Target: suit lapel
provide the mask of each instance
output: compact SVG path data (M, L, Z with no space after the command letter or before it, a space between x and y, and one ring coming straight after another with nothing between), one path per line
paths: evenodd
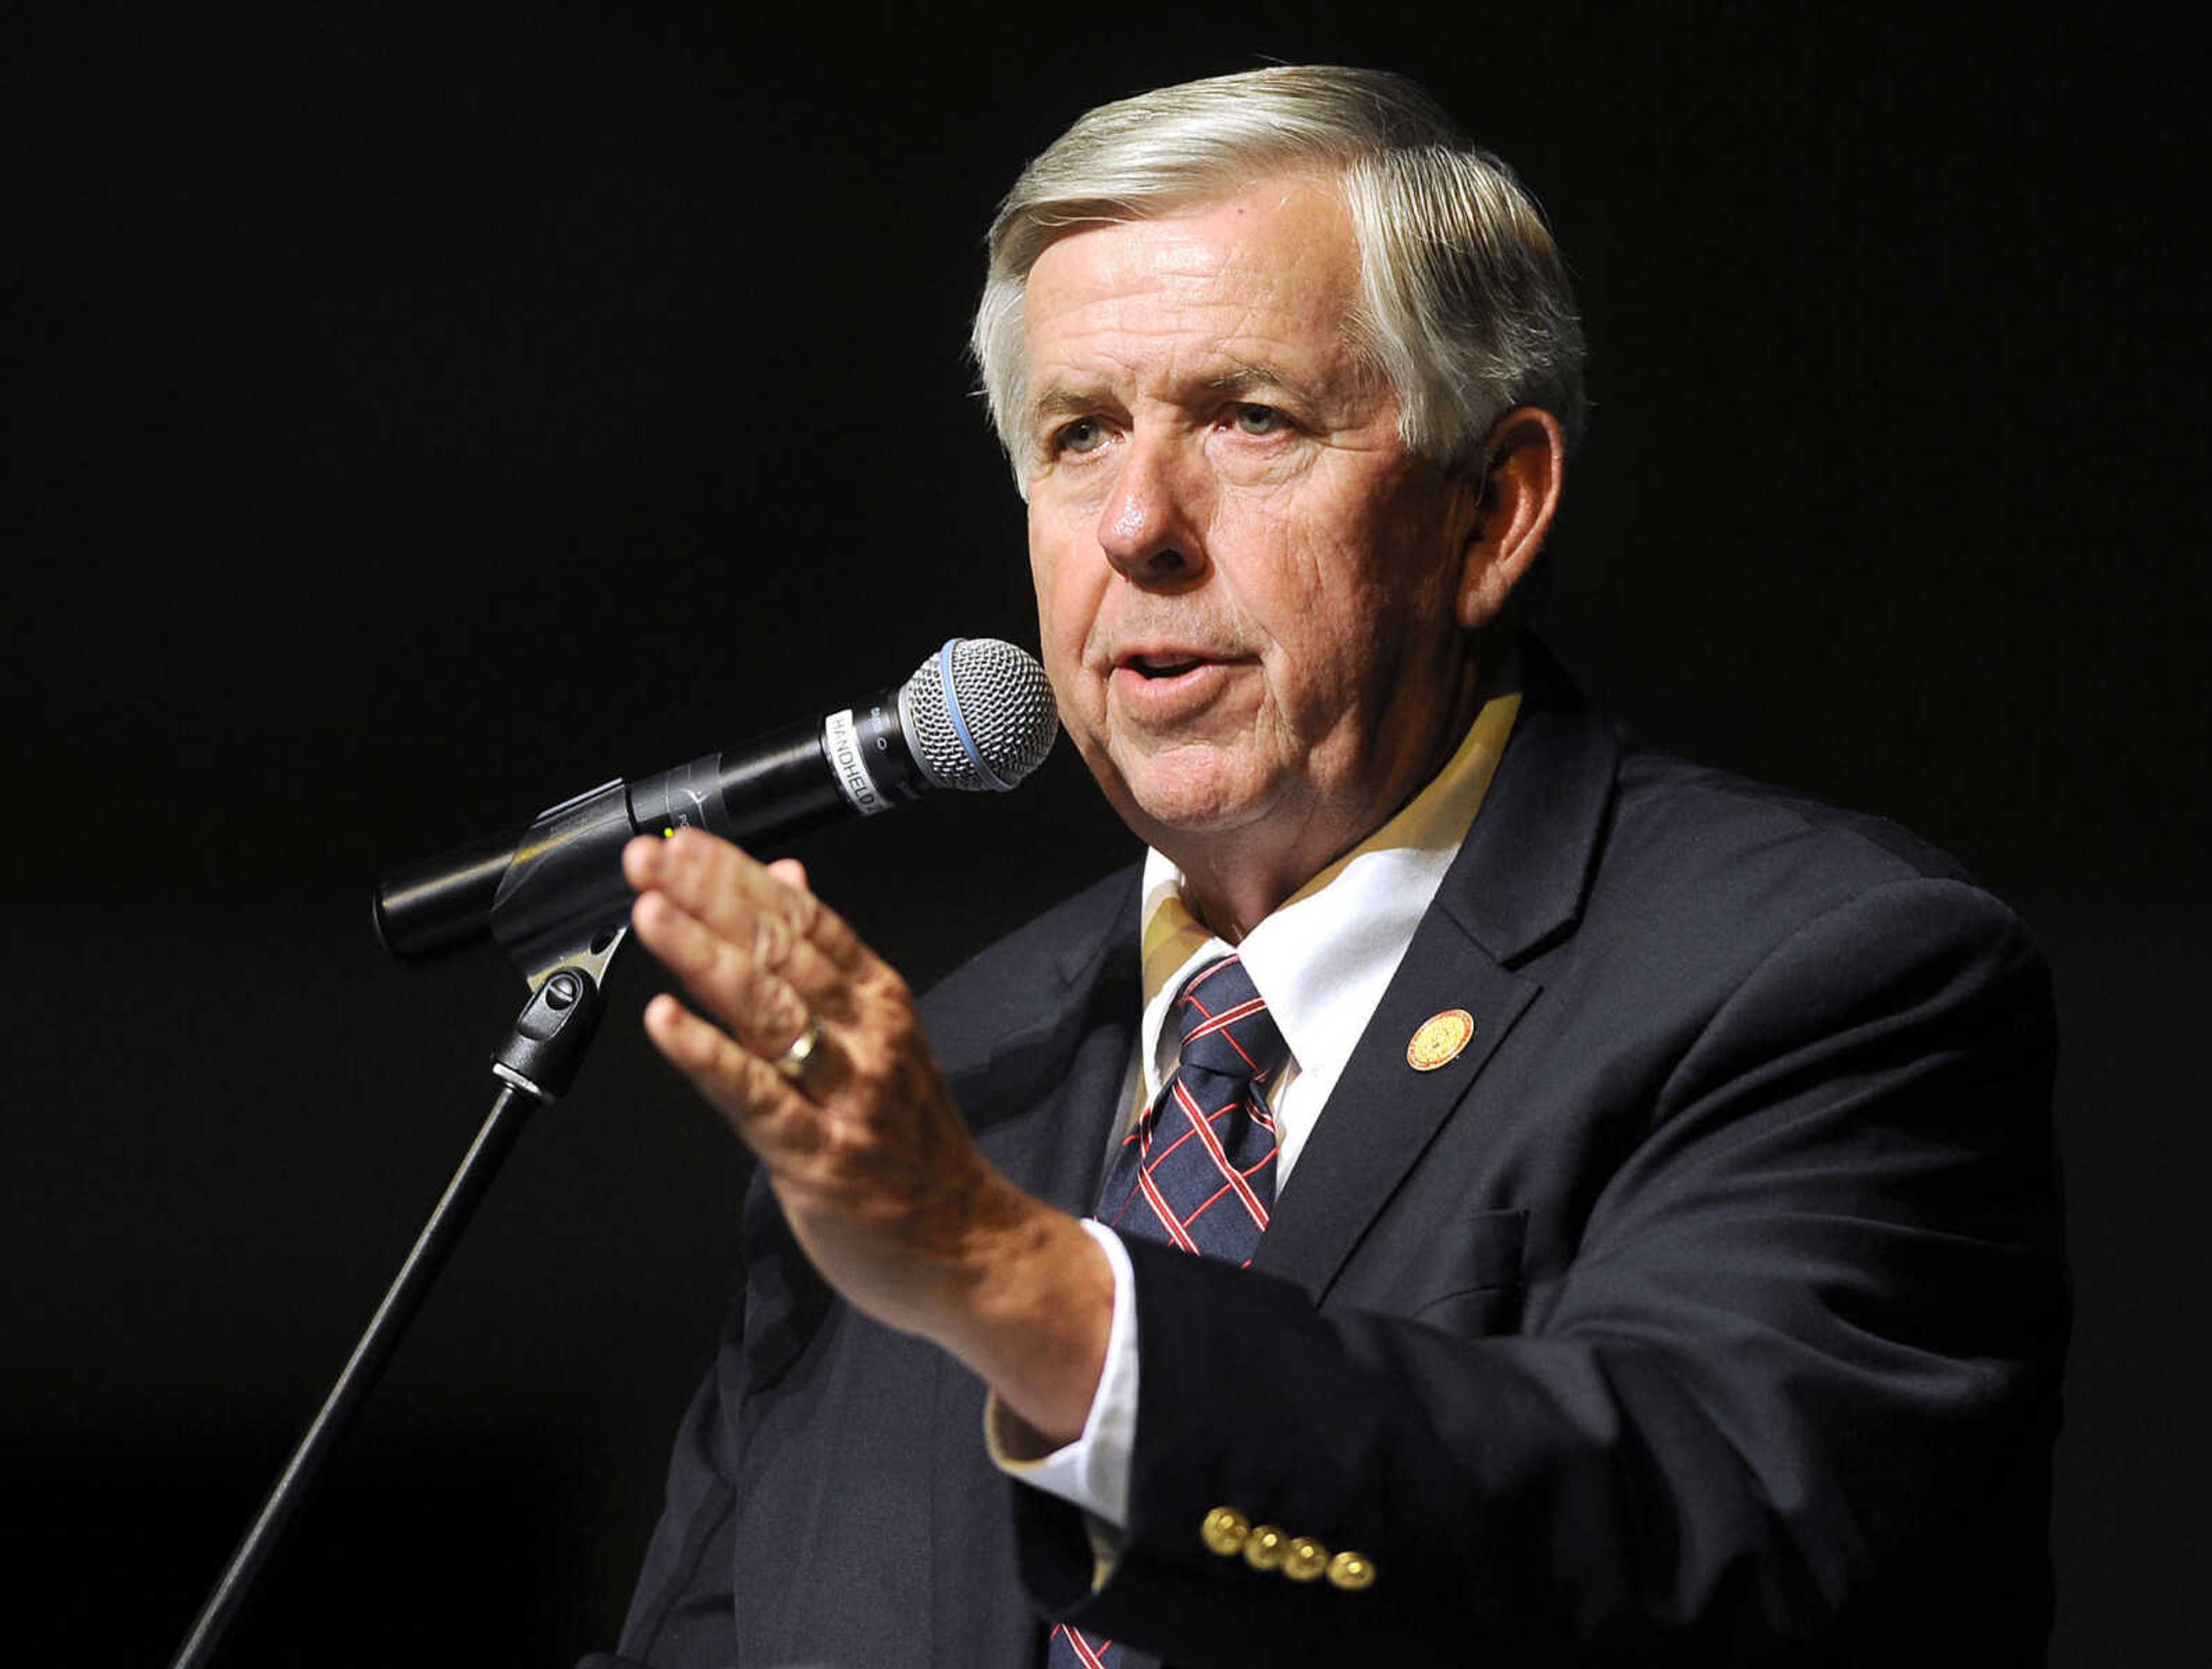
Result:
M1078 935L1053 961L1059 989L1026 998L1032 1018L999 1041L982 1071L963 1075L955 1090L970 1112L984 1155L1018 1187L1079 1217L1091 1211L1134 1042L1140 1000L1136 963L1136 901L1133 883L1096 931ZM977 1664L1042 1664L1044 1626L1021 1598L1006 1484L981 1454L982 1387L957 1363L941 1358L935 1387L930 1490L933 1624L927 1660L937 1669L971 1669Z
M1088 1215L1095 1205L1110 1131L1120 1112L1142 1005L1137 962L1137 907L1133 884L1098 932L1069 945L1056 960L1059 992L1037 999L1037 1018L998 1043L981 1077L983 1115L977 1121L976 1137L987 1156L1018 1186L1077 1216Z
M1299 1281L1316 1303L1401 1180L1466 1095L1497 1045L1538 992L1537 985L1499 967L1450 919L1433 908L1424 920L1319 1120L1255 1253L1253 1267ZM1408 1063L1407 1045L1418 1028L1433 1015L1455 1008L1473 1016L1475 1029L1465 1049L1443 1067L1423 1072Z
M1466 1102L1494 1051L1541 988L1513 968L1574 926L1611 802L1619 748L1610 731L1583 713L1571 687L1541 649L1526 645L1527 689L1521 716L1478 817L1317 1122L1255 1255L1254 1266L1298 1281L1318 1305L1366 1231L1444 1124ZM1431 1017L1457 1008L1472 1016L1475 1029L1463 1051L1436 1070L1419 1071L1407 1059L1413 1036Z

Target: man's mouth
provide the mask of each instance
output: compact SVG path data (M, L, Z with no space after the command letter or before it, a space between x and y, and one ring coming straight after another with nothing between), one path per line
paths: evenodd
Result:
M1207 658L1180 651L1132 655L1123 664L1131 671L1149 680L1176 677L1207 664Z
M1179 647L1162 647L1122 653L1114 663L1111 687L1122 714L1144 725L1170 725L1190 719L1220 697L1231 681L1231 661L1207 652Z

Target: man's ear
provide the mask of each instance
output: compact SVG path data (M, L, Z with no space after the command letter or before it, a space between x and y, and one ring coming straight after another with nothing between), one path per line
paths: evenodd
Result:
M1457 623L1470 631L1489 625L1500 616L1516 588L1530 570L1551 529L1563 487L1566 446L1559 423L1547 410L1522 406L1500 417L1486 442L1480 476L1468 482L1466 491L1479 494L1465 546L1457 600Z

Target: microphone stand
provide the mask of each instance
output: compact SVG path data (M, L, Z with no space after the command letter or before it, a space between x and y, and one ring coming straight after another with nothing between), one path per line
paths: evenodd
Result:
M605 1008L603 989L608 970L629 930L572 919L556 931L538 914L520 937L502 933L496 910L493 929L522 966L532 993L493 1058L492 1072L501 1083L491 1108L319 1409L286 1463L173 1660L172 1669L204 1669L322 1467L376 1382L535 1107L556 1100L571 1086Z

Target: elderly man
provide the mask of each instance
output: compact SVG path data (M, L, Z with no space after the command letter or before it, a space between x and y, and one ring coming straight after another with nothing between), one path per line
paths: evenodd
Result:
M690 994L648 1006L650 1035L758 1155L741 1314L687 1420L622 1650L654 1666L1385 1663L2039 1661L2049 1611L2044 1526L2065 1307L2047 1108L2052 1043L2044 974L2010 913L1907 834L1640 750L1589 713L1515 619L1581 418L1579 334L1559 257L1516 182L1408 82L1365 71L1275 68L1169 89L1091 112L1027 170L999 215L975 340L994 415L1024 495L1044 658L1066 730L1147 858L981 955L921 1003L804 884L699 833L630 848L637 931Z

